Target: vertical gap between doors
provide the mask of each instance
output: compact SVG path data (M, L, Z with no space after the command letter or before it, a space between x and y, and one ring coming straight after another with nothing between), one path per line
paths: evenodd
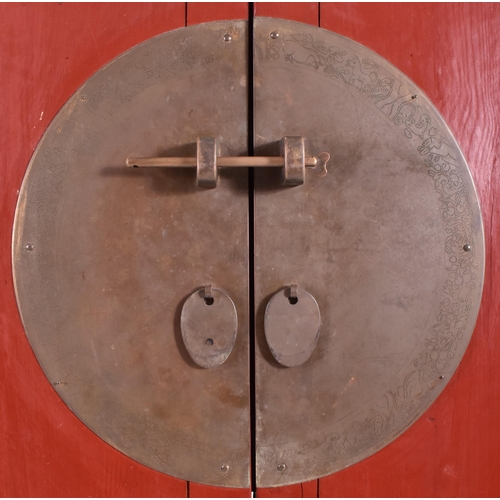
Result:
M256 397L255 374L255 306L254 279L254 189L255 183L254 168L250 167L248 170L248 195L249 239L249 361L250 371L249 375L250 381L250 415L251 463L251 482L252 498L256 493ZM248 152L249 156L254 156L254 106L253 83L254 78L253 59L253 35L254 3L249 1L248 8L248 88Z

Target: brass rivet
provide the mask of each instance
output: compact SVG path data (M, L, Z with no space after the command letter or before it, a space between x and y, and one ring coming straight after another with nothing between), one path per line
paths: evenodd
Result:
M226 34L223 36L223 40L226 42L228 42L232 41L232 36L230 34Z
M221 466L221 471L225 473L228 472L229 468L229 465L225 464Z
M32 244L26 244L25 247L26 250L29 251L33 251L34 247L34 245Z
M278 472L279 470L280 472L285 471L286 467L286 464L278 464L277 468Z
M463 250L466 252L470 252L472 248L470 244L466 244L463 246Z
M270 37L273 39L278 39L280 35L279 36L279 32L275 31L274 31L270 33Z

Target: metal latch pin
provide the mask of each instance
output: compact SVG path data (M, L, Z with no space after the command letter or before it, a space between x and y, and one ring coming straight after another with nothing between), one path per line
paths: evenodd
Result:
M293 305L294 305L298 302L297 289L297 285L295 284L291 284L289 290L289 303Z
M205 285L204 290L204 300L207 305L212 305L214 301L214 300L212 292L212 286L210 283L209 285Z
M197 167L197 186L213 188L217 185L219 168L276 167L283 167L283 185L300 185L304 183L305 175L305 168L311 168L322 178L327 174L327 164L331 155L325 151L315 156L306 156L304 152L304 139L300 137L284 137L281 142L282 156L276 156L250 157L246 156L232 157L218 157L216 153L217 147L215 138L197 138L197 157L162 157L140 158L128 158L125 164L129 167L138 168L161 167L176 168Z

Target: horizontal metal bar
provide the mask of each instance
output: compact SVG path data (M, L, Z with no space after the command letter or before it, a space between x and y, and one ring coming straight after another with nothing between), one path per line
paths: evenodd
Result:
M197 167L197 162L196 157L158 157L156 158L127 158L126 166L136 168L153 167L163 167L176 168ZM284 167L284 157L242 157L217 157L216 164L218 168L242 167ZM314 156L305 156L305 166L311 168L317 166L318 162L318 158Z

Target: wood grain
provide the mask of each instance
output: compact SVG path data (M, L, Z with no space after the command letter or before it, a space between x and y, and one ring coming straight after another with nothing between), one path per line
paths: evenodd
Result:
M286 486L270 488L258 488L255 495L259 498L314 498L318 497L318 479L306 482Z
M254 5L254 12L256 16L279 18L310 24L317 26L319 25L319 4L316 2L256 2Z
M208 22L223 20L227 20L248 19L248 3L222 2L189 2L187 5L187 25L191 25Z
M4 497L167 496L186 497L186 482L158 473L131 460L105 443L80 422L58 397L43 374L27 341L18 314L13 290L10 251L12 226L17 194L29 160L39 140L57 111L82 83L108 61L138 43L164 31L183 26L185 22L184 4L114 4L4 4L0 5L0 52L2 75L0 80L1 112L0 135L2 139L0 170L0 455L0 495Z
M228 488L211 486L190 482L188 496L191 498L247 498L251 497L251 489L241 488Z

